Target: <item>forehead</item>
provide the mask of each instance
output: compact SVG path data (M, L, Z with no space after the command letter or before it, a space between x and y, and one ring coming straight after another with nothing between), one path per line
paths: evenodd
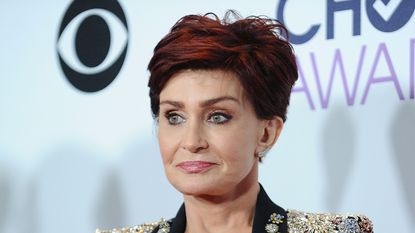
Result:
M172 76L160 93L160 101L167 99L180 100L184 99L201 100L213 98L221 96L230 96L239 99L242 103L245 99L245 91L234 73L221 70L184 70Z

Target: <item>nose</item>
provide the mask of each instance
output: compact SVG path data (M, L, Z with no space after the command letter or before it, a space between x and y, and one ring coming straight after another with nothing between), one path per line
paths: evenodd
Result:
M207 148L208 148L208 143L204 135L204 130L202 125L196 121L193 121L186 125L187 126L186 128L183 136L181 145L183 149L188 151L192 153L197 153Z

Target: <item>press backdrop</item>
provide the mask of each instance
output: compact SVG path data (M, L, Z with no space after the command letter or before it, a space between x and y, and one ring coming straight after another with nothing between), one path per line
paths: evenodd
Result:
M221 17L227 9L235 9L244 16L264 15L284 21L290 31L299 67L299 80L293 91L287 122L281 137L260 167L260 179L270 196L282 207L315 212L341 212L364 213L373 220L376 232L414 232L415 224L415 88L415 21L413 0L321 0L317 1L295 0L270 0L252 1L230 0L192 1L188 0L166 1L94 1L90 0L70 1L0 1L0 232L17 233L94 232L96 227L105 228L132 225L174 216L182 201L181 197L165 180L156 139L156 127L151 117L147 85L149 74L146 70L154 46L183 15L215 12Z

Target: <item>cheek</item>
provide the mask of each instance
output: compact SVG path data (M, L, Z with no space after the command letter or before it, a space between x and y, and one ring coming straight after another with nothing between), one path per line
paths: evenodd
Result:
M245 166L242 164L247 163L248 166L255 157L254 154L256 147L256 143L255 136L252 130L243 127L239 127L231 130L226 130L222 132L217 140L218 150L222 151L224 155L222 159L227 160L235 164L240 164L240 166Z
M174 154L177 148L177 143L175 142L176 136L171 134L173 133L167 131L164 129L159 128L158 137L160 151L162 158L164 164L167 164L171 162L174 156Z

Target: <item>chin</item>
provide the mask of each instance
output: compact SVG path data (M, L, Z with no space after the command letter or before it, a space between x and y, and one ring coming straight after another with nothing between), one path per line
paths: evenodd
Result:
M225 188L229 188L229 186L215 180L209 179L205 177L198 175L180 174L182 175L171 177L167 176L169 181L173 186L174 188L180 192L185 195L195 196L212 195L212 196L219 195L226 193Z

